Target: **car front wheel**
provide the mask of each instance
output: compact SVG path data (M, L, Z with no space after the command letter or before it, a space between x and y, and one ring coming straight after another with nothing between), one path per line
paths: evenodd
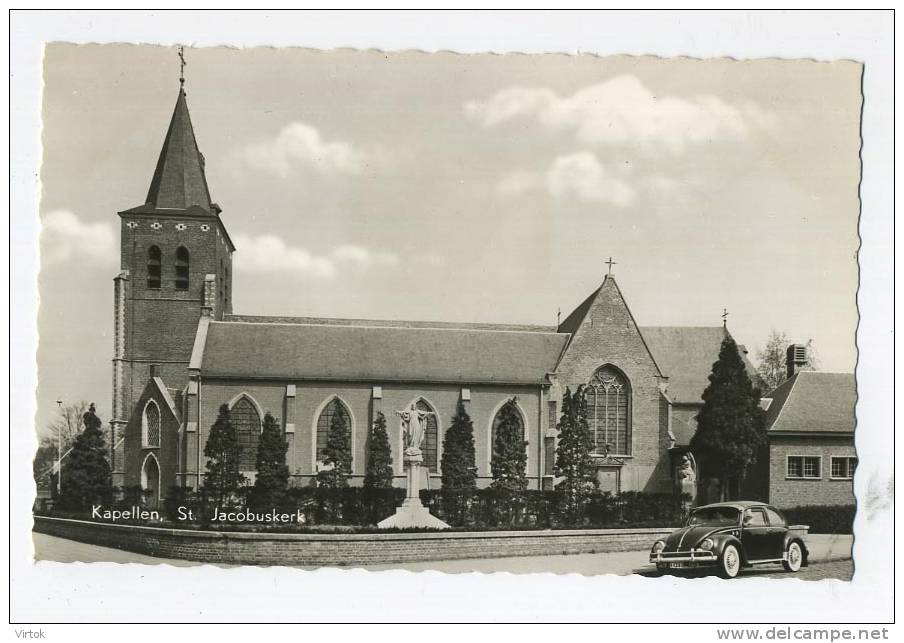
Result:
M800 544L797 542L791 542L788 547L785 558L782 563L785 570L791 572L797 572L801 568L803 556Z
M735 578L739 573L741 566L741 560L739 552L735 545L729 544L724 549L720 558L720 572L722 577L728 579Z

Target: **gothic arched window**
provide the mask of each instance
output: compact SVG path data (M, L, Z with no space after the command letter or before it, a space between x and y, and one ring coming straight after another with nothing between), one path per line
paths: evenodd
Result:
M424 465L430 472L435 473L439 471L438 462L438 420L434 408L428 403L424 399L420 399L416 404L416 408L421 411L431 412L426 419L426 427L423 445L423 449Z
M189 274L190 260L189 251L184 247L179 247L176 252L175 271L175 289L181 291L185 291L189 289Z
M617 455L631 455L630 385L626 377L618 370L609 364L598 369L591 378L586 388L586 395L589 426L593 440L594 452Z
M151 246L148 248L147 269L147 287L153 289L161 289L161 252L158 246Z
M256 470L257 462L257 452L261 429L261 421L257 409L250 399L243 396L233 405L230 411L230 420L236 434L240 450L239 459L239 468L244 471L251 471Z
M160 447L160 442L161 429L160 422L160 414L158 406L153 400L149 400L144 409L142 416L142 445L145 447Z
M494 416L491 431L490 455L491 459L494 452L496 439L499 426L504 422L510 422L516 424L520 432L522 441L524 440L525 428L524 419L518 406L514 400L510 400L503 404Z
M329 435L334 419L344 422L344 424L349 436L349 446L351 435L351 417L348 409L339 398L333 398L323 409L317 421L316 438L316 459L319 463L323 461L323 452L327 444Z

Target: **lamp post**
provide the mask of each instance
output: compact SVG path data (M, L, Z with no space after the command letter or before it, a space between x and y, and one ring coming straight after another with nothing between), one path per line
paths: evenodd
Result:
M62 480L62 426L60 425L57 432L58 441L57 474L57 482L58 498L61 494L62 486L61 482ZM59 398L56 402L61 413L62 413L62 407L63 401Z

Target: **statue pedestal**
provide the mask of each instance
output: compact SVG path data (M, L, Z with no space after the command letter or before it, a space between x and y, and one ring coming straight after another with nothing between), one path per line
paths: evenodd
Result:
M421 467L423 459L419 449L416 453L412 450L405 454L404 461L407 471L407 488L406 497L401 506L397 508L395 514L379 522L377 526L382 529L391 528L422 528L449 529L449 525L432 515L422 504L419 498Z

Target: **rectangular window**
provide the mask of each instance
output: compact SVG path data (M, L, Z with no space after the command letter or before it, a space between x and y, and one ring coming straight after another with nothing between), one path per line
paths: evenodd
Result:
M857 458L853 457L832 457L831 462L831 477L834 479L852 479L854 475L857 463Z
M548 425L550 429L556 428L558 420L557 409L557 401L548 401Z
M821 459L817 456L789 456L787 459L787 478L821 479Z

